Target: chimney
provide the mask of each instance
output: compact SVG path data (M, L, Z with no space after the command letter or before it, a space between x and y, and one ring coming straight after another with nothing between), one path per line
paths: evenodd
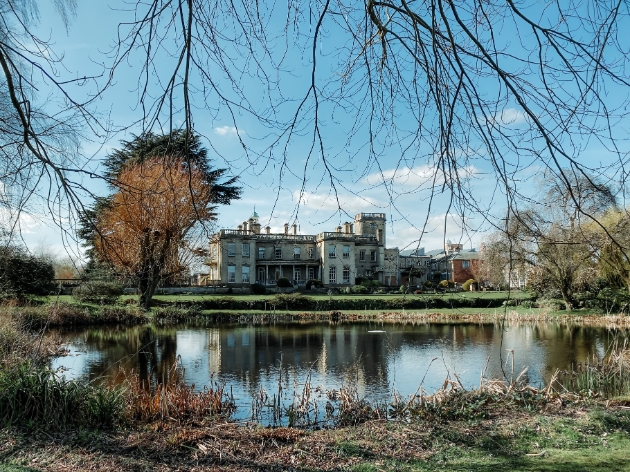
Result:
M242 225L238 225L237 229L238 231L242 231L243 227L242 229Z
M352 234L352 224L348 222L345 222L343 226L344 226L344 233L347 234Z
M270 228L271 230L270 226L266 226L265 229L266 234L270 234Z
M294 223L292 226L292 233L293 235L297 235L297 224Z
M247 232L249 228L248 229L248 225L247 221L245 221L242 223L242 227L245 232Z
M287 235L288 235L289 228L289 224L287 223L285 223L284 226L284 234Z

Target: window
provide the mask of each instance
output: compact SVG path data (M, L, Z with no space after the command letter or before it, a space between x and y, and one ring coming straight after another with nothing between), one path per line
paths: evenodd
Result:
M470 262L471 261L465 260L463 261L462 262L462 269L469 269L470 267Z
M349 284L350 282L350 271L349 267L344 267L343 270L343 283L345 284Z
M301 248L299 247L294 247L294 256L293 254L294 259L300 259L301 257Z
M365 261L366 251L364 250L360 250L359 253L359 260L361 261Z
M312 260L313 258L314 260L314 248L308 248L308 258Z
M335 245L331 245L330 247L329 245L329 258L336 258L336 247Z
M248 266L243 266L242 269L242 283L249 283L250 281L250 267Z
M258 269L258 273L257 282L262 283L266 283L266 272L264 267L259 267Z
M333 266L329 268L329 284L336 284L336 268L337 267Z
M350 246L345 246L344 244L343 249L342 257L345 259L349 259L350 255Z
M294 279L297 283L298 282L301 280L301 270L298 268L297 267L294 271Z
M235 283L236 278L235 277L235 266L228 266L228 283Z
M282 259L282 249L280 248L275 248L275 259Z
M229 243L228 246L228 256L231 257L235 256L236 250L236 244L232 243Z
M377 259L377 255L376 251L371 251L370 258L371 261L376 261Z
M243 243L242 246L242 256L245 257L249 258L250 256L250 244L248 243Z
M309 267L308 270L308 279L311 280L315 279L315 269L313 267Z
M258 247L258 258L260 259L264 259L265 257L265 249L264 247L260 247L259 249Z

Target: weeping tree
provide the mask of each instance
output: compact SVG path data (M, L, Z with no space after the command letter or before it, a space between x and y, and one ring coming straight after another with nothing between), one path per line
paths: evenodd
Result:
M557 292L563 300L568 311L576 306L575 294L597 276L598 244L593 232L593 226L602 227L600 220L608 211L617 211L617 199L610 185L602 183L598 179L571 169L564 169L563 172L570 177L570 187L563 187L554 176L543 175L538 186L541 200L532 204L528 209L512 216L508 223L504 245L513 261L529 263L532 268L529 285L543 293Z
M200 145L198 136L178 130L170 135L147 134L122 143L122 147L109 155L106 166L112 194L99 202L90 212L83 215L82 235L90 246L90 253L97 261L108 266L121 277L132 281L138 288L140 306L148 308L158 284L171 282L189 273L188 259L205 245L209 236L210 224L216 217L217 204L226 204L238 197L240 190L235 186L236 178L224 178L225 170L212 168L209 164L206 150Z

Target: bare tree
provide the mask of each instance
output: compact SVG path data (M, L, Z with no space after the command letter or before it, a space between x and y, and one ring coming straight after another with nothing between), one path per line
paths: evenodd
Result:
M628 45L620 39L630 23L627 1L619 0L547 0L530 5L512 0L447 1L443 0L322 0L275 2L217 0L151 0L126 4L134 18L120 23L104 82L98 83L96 96L105 92L128 63L141 64L136 87L140 114L135 123L144 131L182 128L196 130L196 123L229 116L251 168L276 165L279 189L287 173L302 177L302 194L309 185L329 187L334 195L350 182L361 182L369 174L381 175L378 183L389 195L387 203L394 213L401 198L416 198L420 191L428 212L425 221L406 221L417 228L420 241L438 195L446 196L447 214L458 213L464 222L474 212L500 228L494 209L499 206L515 211L532 197L530 175L544 171L552 174L582 214L581 206L571 191L571 172L624 182L626 177L626 137L619 126L628 116ZM64 192L75 191L68 183L67 169L45 155L50 146L33 144L41 132L22 119L18 120L30 152L57 181ZM253 118L266 128L254 145L240 134L241 120ZM612 157L592 165L580 157L588 143L596 142ZM495 184L494 196L482 202L476 198L473 182L482 177ZM5 47L3 55L5 77L25 77L11 60L14 50ZM10 101L19 118L28 101L13 93ZM333 129L348 136L344 146L333 147L329 136ZM411 175L422 177L414 188L402 190L398 183ZM20 91L28 81L13 81L8 90ZM67 98L71 110L86 110L83 104ZM11 0L10 4L31 5L24 0ZM79 116L90 123L89 113ZM291 159L299 151L301 159Z

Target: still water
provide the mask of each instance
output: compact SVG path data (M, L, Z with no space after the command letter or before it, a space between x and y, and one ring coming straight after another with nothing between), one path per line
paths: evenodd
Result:
M543 385L557 369L568 369L595 356L601 358L615 342L624 343L630 332L596 327L569 326L552 323L508 324L503 327L493 324L397 324L358 322L337 324L321 323L287 323L238 325L216 324L197 326L91 328L81 331L60 333L68 347L70 355L53 360L52 367L64 371L67 377L95 379L119 379L132 370L145 380L154 384L164 378L177 358L184 369L184 380L200 389L216 381L226 384L233 393L237 407L235 418L246 420L251 413L252 398L263 389L271 394L277 391L279 379L284 384L285 402L293 401L293 392L300 393L308 377L313 389L329 390L351 385L363 397L375 402L386 401L396 392L404 396L412 395L420 385L429 392L439 389L447 377L456 375L467 388L478 386L482 372L489 378L511 377L513 365L515 378L526 366L528 371L522 378L533 386Z

